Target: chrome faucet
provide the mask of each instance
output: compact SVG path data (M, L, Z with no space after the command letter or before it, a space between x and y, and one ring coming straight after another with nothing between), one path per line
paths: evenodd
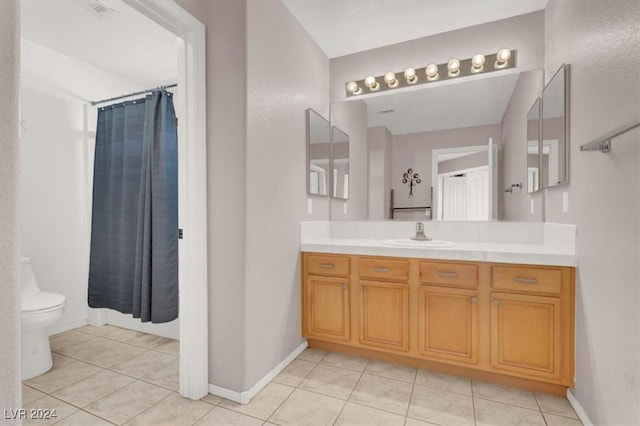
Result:
M431 237L427 236L424 232L424 224L420 222L416 223L416 236L410 238L413 240L424 241L431 241L432 239Z

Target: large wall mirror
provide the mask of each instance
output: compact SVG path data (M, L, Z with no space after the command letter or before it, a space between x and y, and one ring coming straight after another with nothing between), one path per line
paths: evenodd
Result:
M349 136L335 126L332 126L331 135L331 139L332 145L331 149L332 155L332 197L345 200L349 198Z
M309 195L328 196L329 192L331 157L330 123L319 114L312 109L306 109L307 133L307 191Z
M543 182L543 187L548 188L568 182L569 178L568 168L569 150L569 144L567 127L568 107L567 99L568 87L568 66L562 65L543 90L542 99L542 145L541 150L542 154Z
M510 133L519 135L504 143L518 144L518 159L523 151L522 135L526 130L526 118L524 113L510 114L513 121L505 126L503 120L510 102L515 104L513 111L527 110L539 95L543 82L543 70L533 70L520 73L512 72L433 84L364 96L332 106L332 110L367 111L350 115L364 121L368 159L351 159L356 171L356 161L368 164L368 211L370 220L395 219L408 220L498 220L503 195L496 185L505 169L513 170L508 179L519 179L524 169L522 163L500 158L505 129L510 126ZM434 164L444 163L442 173L434 170L433 150L457 149L466 147L467 152L449 152L447 158ZM442 216L450 197L457 197L466 203L466 207ZM466 179L469 190L455 193L450 187L454 181L461 182ZM402 179L409 169L419 176L419 180ZM484 164L471 163L483 156ZM359 185L350 189L353 193L362 189ZM340 215L332 212L332 218L340 220ZM447 191L441 188L446 176ZM489 150L490 142L499 148ZM489 165L489 151L493 157ZM344 123L345 118L341 116L340 123ZM444 167L456 167L461 166L455 170ZM523 130L514 131L513 126Z
M534 193L540 190L541 172L541 167L540 163L541 159L540 152L540 123L541 101L539 97L534 103L527 115L527 175L527 193Z

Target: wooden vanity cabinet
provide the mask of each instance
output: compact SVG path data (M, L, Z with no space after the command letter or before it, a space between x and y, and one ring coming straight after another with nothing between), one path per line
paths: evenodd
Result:
M491 365L494 369L507 371L526 376L561 381L568 376L572 379L573 329L573 289L570 284L573 279L571 271L567 268L516 266L500 266L492 266L491 317Z
M302 323L305 337L324 339L332 341L349 341L351 337L351 325L350 281L349 277L350 269L350 262L348 256L310 255L304 259L303 276L303 310Z
M359 343L364 346L370 346L405 352L409 351L409 290L408 281L409 262L405 260L397 260L366 258L360 258L358 263L359 279L358 287Z
M302 288L302 331L311 346L420 367L560 395L573 385L574 363L574 268L389 257L303 253Z

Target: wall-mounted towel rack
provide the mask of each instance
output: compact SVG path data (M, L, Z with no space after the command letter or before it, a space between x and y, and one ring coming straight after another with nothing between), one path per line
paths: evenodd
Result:
M589 143L582 145L580 148L581 151L594 151L598 150L603 153L608 153L611 149L611 140L616 137L633 129L640 126L640 119L635 121L627 124Z
M394 203L394 191L395 190L391 189L390 198L390 215L391 219L395 219L395 212L398 210L425 210L425 216L427 216L429 220L432 218L431 210L431 206L423 206L401 207L396 207Z

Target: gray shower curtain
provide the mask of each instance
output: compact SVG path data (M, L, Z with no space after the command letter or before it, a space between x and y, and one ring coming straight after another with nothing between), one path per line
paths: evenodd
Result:
M178 318L178 180L177 125L171 92L154 91L143 99L121 103L99 109L95 152L88 302L91 308L111 308L123 313L129 313L145 322L162 323Z

